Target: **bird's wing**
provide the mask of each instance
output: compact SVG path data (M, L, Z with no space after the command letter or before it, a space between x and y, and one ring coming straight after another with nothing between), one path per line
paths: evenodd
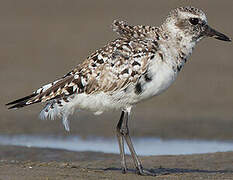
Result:
M52 83L46 85L40 88L36 91L30 95L12 102L11 102L6 105L13 105L9 108L18 108L22 107L39 102L43 102L48 101L55 99L63 99L76 93L77 94L83 93L90 94L102 92L110 93L121 89L125 87L131 83L136 83L140 76L146 72L147 66L150 60L154 57L156 50L156 43L149 41L138 39L119 38L111 42L102 49L98 50L86 59L83 63L79 65L65 76L62 78Z
M111 93L123 89L131 83L136 83L141 76L146 72L149 62L154 56L157 50L156 43L139 39L119 38L106 46L100 50L94 53L82 64L80 73L81 72L83 80L86 84L84 90L87 94L91 94L100 92Z
M125 37L129 38L128 39L132 38L143 39L152 40L157 39L159 35L158 36L157 30L158 32L158 28L152 26L136 25L137 26L128 25L127 22L124 21L114 20L112 24L112 27L113 31L117 32L120 36Z

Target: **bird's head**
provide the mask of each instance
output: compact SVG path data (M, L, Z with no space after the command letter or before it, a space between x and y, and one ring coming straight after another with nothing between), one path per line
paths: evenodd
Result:
M163 26L173 38L183 38L189 41L193 42L197 42L205 37L213 37L220 40L227 41L231 41L231 39L225 35L217 31L210 27L207 23L207 19L205 14L203 11L193 7L181 7L171 11L169 15L163 24Z

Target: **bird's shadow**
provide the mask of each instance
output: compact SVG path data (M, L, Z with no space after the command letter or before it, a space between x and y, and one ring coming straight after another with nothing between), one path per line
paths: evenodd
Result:
M150 172L155 173L157 175L166 175L170 174L187 173L233 173L233 170L206 170L196 169L178 168L166 168L160 167L160 168L144 169ZM107 168L87 168L91 170L106 171L117 171L121 172L121 168L111 167ZM127 171L132 173L136 173L136 170L134 169L127 169Z

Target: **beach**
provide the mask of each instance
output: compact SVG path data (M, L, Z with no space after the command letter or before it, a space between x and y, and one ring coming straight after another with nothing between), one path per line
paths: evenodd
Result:
M146 169L156 173L157 177L143 176L136 175L132 160L128 155L127 158L129 172L125 174L121 174L119 155L94 152L76 152L60 150L34 148L18 147L11 146L9 147L1 147L0 156L1 157L0 164L0 179L6 180L7 179L34 179L38 180L61 179L114 179L118 180L123 179L156 179L161 180L170 179L172 180L177 179L184 179L188 180L199 179L207 179L211 180L216 179L224 179L229 180L233 178L233 168L232 164L233 160L233 152L188 155L182 155L176 156L172 155L156 156L149 156L141 157L143 164Z
M231 20L233 9L233 1L203 1L199 0L190 2L184 0L164 1L137 1L133 3L129 1L111 1L106 0L100 1L47 1L43 0L33 2L28 0L14 1L0 1L0 55L1 59L0 72L1 93L0 100L0 135L9 136L25 135L29 136L58 137L65 137L78 136L84 139L95 137L115 139L115 126L120 118L120 111L107 112L97 116L85 111L77 111L70 118L71 132L65 131L60 119L52 120L40 120L38 116L44 104L34 105L16 110L8 110L5 104L20 97L24 97L43 85L61 77L85 59L92 52L118 37L116 33L111 30L111 24L115 18L124 20L133 25L139 24L156 26L160 25L171 9L182 6L191 5L203 9L207 14L209 24L217 30L231 37L233 36L233 25ZM129 122L131 136L137 138L147 138L154 137L162 140L197 140L233 142L233 78L232 43L228 43L209 38L200 42L180 73L175 83L163 94L136 105L133 109L131 118ZM37 148L24 146L0 145L0 180L25 179L51 180L56 179L169 179L211 179L233 179L233 149L228 152L222 152L186 155L161 155L139 156L145 168L156 173L157 177L141 176L136 175L131 157L127 154L127 161L130 173L122 174L120 168L120 155L93 151L70 151L62 149Z

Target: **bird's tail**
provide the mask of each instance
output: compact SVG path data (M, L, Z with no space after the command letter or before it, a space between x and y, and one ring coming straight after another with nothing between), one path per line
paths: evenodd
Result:
M53 99L61 95L60 91L57 91L61 89L60 86L63 86L63 84L67 83L67 79L68 81L72 78L68 77L67 77L65 78L59 79L51 83L45 85L35 91L30 95L16 100L8 103L5 105L10 106L8 109L16 109L24 107L35 103L48 101Z
M65 127L66 130L69 131L69 127L68 116L74 112L74 110L73 103L69 102L73 100L70 98L73 94L78 92L78 90L77 79L73 78L73 75L68 75L51 83L50 83L43 86L34 92L30 95L16 100L8 103L5 105L10 106L8 109L16 109L36 103L41 102L48 102L44 109L41 111L40 116L43 119L53 119L56 117L62 117L63 123Z
M6 106L11 106L9 107L7 108L9 109L16 109L21 108L28 105L32 104L33 103L29 103L34 97L38 95L38 93L34 93L30 95L19 99L13 101L6 104ZM34 103L36 103L35 101Z

